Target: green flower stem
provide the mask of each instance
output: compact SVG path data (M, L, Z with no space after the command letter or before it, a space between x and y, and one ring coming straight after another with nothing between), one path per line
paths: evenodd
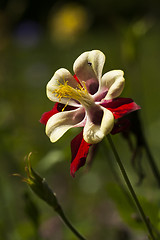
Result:
M77 236L78 239L82 240L86 240L73 226L69 221L65 215L60 205L59 205L57 209L54 208L54 209L58 214L67 227L73 232L75 236Z
M33 192L40 198L44 201L51 207L55 210L61 219L72 232L79 240L86 240L73 226L69 221L65 215L60 205L56 196L53 192L52 190L47 183L46 180L36 173L33 169L30 162L30 156L29 154L27 164L25 168L25 170L27 174L28 177L27 178L23 178L23 181L27 183Z
M145 224L149 234L151 240L156 240L153 233L148 217L147 218L140 203L133 188L129 179L126 172L121 160L119 156L112 140L110 135L107 135L107 137L113 152L116 159L118 165L120 169L127 186L131 195L132 196L137 207Z
M118 186L122 189L121 190L124 194L124 195L132 208L135 210L136 210L136 207L133 201L133 199L132 199L130 194L124 185L124 184L121 179L116 170L113 162L112 159L108 159L108 163L113 175L115 180L116 180L117 185L120 185Z

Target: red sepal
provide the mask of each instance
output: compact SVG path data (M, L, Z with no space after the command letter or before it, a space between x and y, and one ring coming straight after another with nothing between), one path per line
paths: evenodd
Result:
M115 119L116 119L120 118L129 113L133 111L135 111L139 109L140 109L140 105L139 107L131 98L117 98L109 100L104 100L104 101L101 105L109 110L113 113Z
M87 156L89 151L89 146L90 148L91 144L88 144L83 138L83 131L82 131L71 141L71 145L72 159L70 167L70 173L72 177L75 177L75 172L81 167L85 164Z
M59 112L57 108L59 103L55 103L55 104L52 110L49 111L42 114L40 121L39 119L40 123L41 123L45 125L47 124L47 122L49 119L51 117L55 114Z
M48 120L49 120L49 118L53 116L53 115L62 111L63 108L64 110L64 111L68 111L76 109L76 107L70 106L69 105L65 107L65 110L64 108L65 105L57 102L57 104L56 102L52 110L49 111L42 114L40 121L40 123L44 124L45 125L46 125Z

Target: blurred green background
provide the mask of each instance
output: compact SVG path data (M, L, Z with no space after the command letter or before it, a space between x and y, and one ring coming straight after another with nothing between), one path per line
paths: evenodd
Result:
M25 156L32 152L32 165L47 181L56 193L60 203L68 217L81 233L91 240L103 239L112 240L145 240L145 233L142 226L123 194L117 185L113 171L113 167L120 178L120 174L109 146L106 148L103 141L99 146L91 168L85 167L79 170L74 179L69 175L69 169L71 156L70 149L70 141L81 130L77 129L70 131L56 143L52 144L45 134L44 127L39 122L42 113L50 110L54 104L46 98L45 88L47 83L58 68L65 67L73 73L72 67L74 61L82 52L94 49L100 49L106 56L106 61L103 73L113 69L121 69L125 71L126 86L122 96L132 98L143 108L140 112L144 131L157 164L160 170L159 155L159 136L160 122L159 99L160 82L159 75L160 51L160 2L155 0L144 1L140 0L129 1L107 0L64 1L0 0L0 113L0 236L0 240L52 240L72 240L76 239L47 205L35 196L20 178L13 177L12 173L18 173L24 176ZM158 228L160 224L158 220L159 216L160 191L146 159L146 155L144 151L140 159L145 177L141 185L137 185L138 176L131 164L132 153L129 148L127 143L120 135L112 137L115 143L136 191L140 196L141 201Z

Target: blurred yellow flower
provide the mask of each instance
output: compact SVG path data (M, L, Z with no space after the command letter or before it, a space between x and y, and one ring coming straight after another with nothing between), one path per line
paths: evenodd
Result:
M49 22L50 32L52 39L52 40L56 40L62 42L68 41L66 42L72 42L81 34L88 29L89 23L89 16L86 9L82 6L78 4L74 3L70 3L70 4L63 5L61 8L57 9L58 10L50 15Z

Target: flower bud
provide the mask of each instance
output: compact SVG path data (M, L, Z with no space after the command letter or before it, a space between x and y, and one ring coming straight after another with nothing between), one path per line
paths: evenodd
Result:
M45 179L46 178L43 178L36 173L31 166L31 164L28 156L27 167L26 165L25 170L26 172L28 177L23 179L23 181L25 181L36 195L43 200L48 204L53 207L56 212L60 207L58 203L57 199L55 195L51 189L48 185Z

